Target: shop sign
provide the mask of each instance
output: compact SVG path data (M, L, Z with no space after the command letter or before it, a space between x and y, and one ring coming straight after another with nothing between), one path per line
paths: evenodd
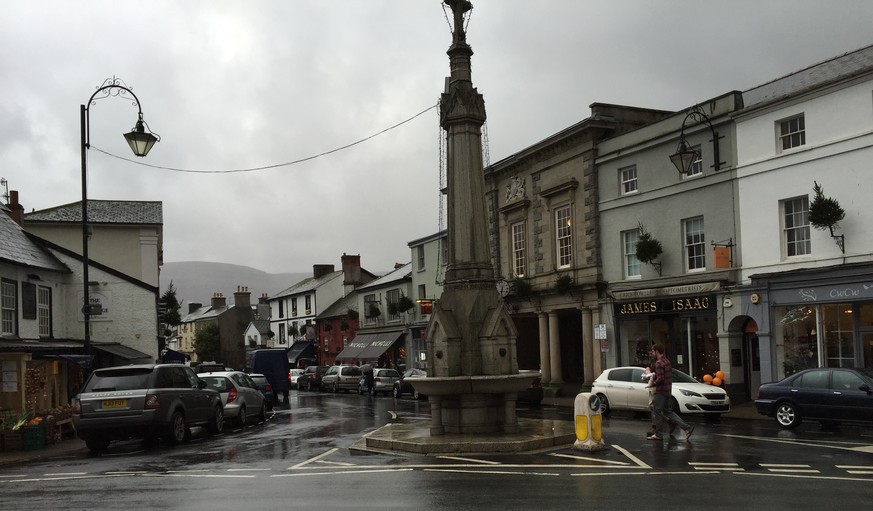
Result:
M666 299L658 299L618 303L615 306L616 316L631 316L635 315L669 313L715 310L715 299L714 295L703 295L705 296L681 297Z
M771 297L774 303L827 302L840 302L853 301L873 298L873 281L865 283L857 283L827 286L809 287L796 289L786 290L771 291Z
M718 282L705 282L700 283L666 287L660 288L651 288L626 291L616 291L610 292L614 299L619 300L630 300L648 298L667 297L681 295L692 295L719 291L722 285Z

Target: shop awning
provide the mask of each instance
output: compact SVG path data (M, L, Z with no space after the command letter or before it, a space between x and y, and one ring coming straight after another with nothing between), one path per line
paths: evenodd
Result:
M376 360L398 340L403 335L403 331L393 331L389 332L369 333L358 334L351 345L337 356L337 359L347 359L370 360ZM345 353L357 343L361 348L348 354Z
M336 360L345 360L356 359L358 354L368 346L373 334L358 334L343 351L336 356Z
M287 358L292 365L296 364L299 359L315 359L317 351L314 343L310 341L297 341L287 350Z
M137 360L144 359L143 363L153 362L153 357L150 355L129 347L116 343L113 344L92 344L92 348L126 360Z

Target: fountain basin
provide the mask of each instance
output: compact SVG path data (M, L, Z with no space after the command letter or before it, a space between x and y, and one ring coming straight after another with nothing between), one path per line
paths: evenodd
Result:
M517 393L528 389L533 382L542 375L537 371L521 371L517 374L497 375L480 375L445 377L410 377L406 379L419 393L431 396L443 396L467 394L498 394Z

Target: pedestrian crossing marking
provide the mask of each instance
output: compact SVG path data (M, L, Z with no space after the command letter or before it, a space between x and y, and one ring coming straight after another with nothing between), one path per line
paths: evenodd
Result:
M689 465L696 470L709 470L724 471L741 472L745 470L736 463L703 462L689 462Z

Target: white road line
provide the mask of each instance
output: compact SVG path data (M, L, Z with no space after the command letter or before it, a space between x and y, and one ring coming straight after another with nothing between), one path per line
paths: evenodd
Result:
M474 459L468 458L449 456L437 456L437 458L468 462L472 463L476 463L490 465L500 465L500 462L485 460Z
M337 448L332 448L326 452L291 467L288 469L294 469L299 468L319 460L332 454L338 450Z
M594 458L579 456L570 455L558 453L551 453L550 455L552 456L578 460L589 461L606 464L623 465L629 465L629 463L620 461L610 460L605 460Z
M72 472L68 473L46 473L42 475L45 477L56 477L75 476L79 476L86 475L89 473L85 472Z
M393 469L360 470L343 470L332 472L315 472L274 474L269 477L294 477L313 476L322 477L332 475L357 474L375 473L394 472L412 471L414 469L408 468L397 468Z
M847 470L847 473L855 475L873 475L873 470L869 471L861 470Z
M254 471L270 471L273 469L267 468L230 468L232 469L227 469L228 472L235 472Z
M315 463L318 463L327 465L340 466L356 466L352 463L342 462L320 460Z
M25 477L25 474L10 474L8 475L0 475L0 479L9 478L14 478Z
M856 478L844 477L822 476L811 475L793 474L782 474L758 472L742 472L737 475L760 476L766 477L783 478L812 479L821 480L857 481L869 483L871 478Z
M635 464L641 468L651 469L652 467L645 463L640 459L632 454L627 450L615 444L613 447L623 453L627 458L631 459Z
M155 473L141 474L145 477L181 477L204 478L255 478L255 475L249 475L241 474L237 475L231 474L208 474L190 473L169 472L165 473Z
M768 471L775 473L820 473L820 471L815 469L787 469L769 468Z
M599 473L580 473L570 474L570 476L578 477L597 476L607 476L620 475L624 476L639 475L651 476L670 475L696 475L717 474L722 473L717 471L703 472L690 472L686 471L672 472L641 472L628 473L624 472L620 473L619 472Z
M150 473L146 471L111 471L103 473L106 475L128 476L137 475L142 475Z
M722 434L718 435L730 438L735 438L767 442L782 443L794 445L798 445L831 449L844 450L859 452L873 453L873 445L863 445L856 447L849 447L838 445L829 445L821 443L797 441L794 440L767 438L752 436Z
M807 464L769 464L761 463L760 466L766 468L812 468Z
M500 475L522 475L529 476L527 475L544 476L561 476L557 473L545 473L535 472L519 471L515 472L511 471L475 470L445 469L438 469L433 468L423 470L429 472L462 473L484 475L491 475L495 474Z
M722 463L700 462L689 462L689 465L696 470L709 470L728 471L741 472L745 470L739 467L738 463Z
M866 466L844 465L835 465L835 467L841 469L862 470L873 470L873 466Z

